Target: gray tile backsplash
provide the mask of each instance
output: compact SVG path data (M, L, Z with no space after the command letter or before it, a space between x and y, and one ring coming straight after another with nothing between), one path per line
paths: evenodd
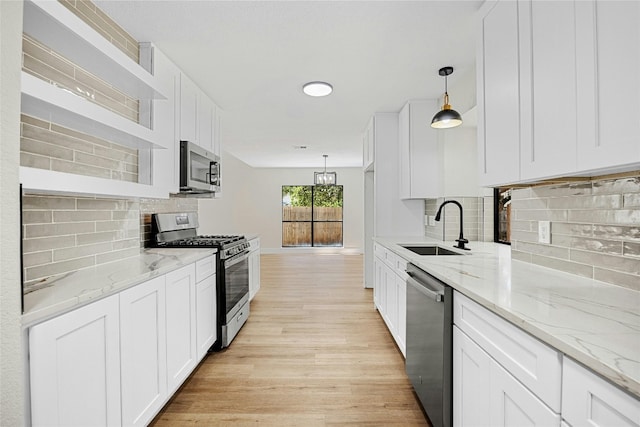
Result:
M512 190L512 258L634 289L640 290L640 202L640 174L632 174L626 177L590 180L557 185L536 186ZM538 243L538 223L542 220L551 221L551 244Z
M463 207L463 225L464 237L471 241L493 241L493 197L459 197L457 198L445 198L429 199L425 200L425 236L439 240L454 242L459 236L460 212L456 205L450 204L445 206L440 222L435 222L435 226L428 225L428 216L435 216L440 205L446 200L457 200Z
M39 281L49 276L66 273L138 255L141 247L148 246L150 238L150 224L151 212L196 212L198 208L198 200L181 198L130 200L39 195L25 194L23 198L23 265L25 281L25 292L36 288Z
M140 241L139 214L139 205L138 201L35 195L24 195L23 200L23 265L26 288L49 276L68 272L135 255L139 252Z
M102 178L132 182L139 182L137 150L129 148L43 120L21 115L21 142L20 165L28 167ZM22 70L44 81L62 88L72 93L137 123L139 119L139 102L83 69L34 38L24 34L22 46ZM89 0L62 0L61 3L110 42L120 49L134 61L138 63L139 53L138 42L128 34Z

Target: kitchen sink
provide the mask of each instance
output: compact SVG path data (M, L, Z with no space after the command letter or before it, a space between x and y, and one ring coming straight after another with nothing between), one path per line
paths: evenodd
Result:
M464 255L457 252L452 251L435 245L422 246L406 245L401 245L402 247L411 251L419 255L429 256L446 255Z

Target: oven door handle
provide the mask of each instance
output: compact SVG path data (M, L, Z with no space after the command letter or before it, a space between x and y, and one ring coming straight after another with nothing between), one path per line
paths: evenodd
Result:
M240 253L228 259L224 260L224 267L227 268L232 266L243 261L248 258L248 251L247 251Z

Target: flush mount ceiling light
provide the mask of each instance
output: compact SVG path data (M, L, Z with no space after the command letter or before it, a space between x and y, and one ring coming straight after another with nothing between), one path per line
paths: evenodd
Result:
M328 155L325 154L323 155L325 164L324 168L324 172L314 172L314 181L315 185L336 185L337 181L337 172L327 172L326 168L326 164Z
M332 93L333 89L332 85L328 83L319 81L313 81L315 82L310 82L303 85L303 92L308 95L314 97L321 97L326 96Z
M434 116L431 123L431 128L444 129L459 126L462 122L462 117L457 111L453 110L449 104L449 99L447 91L447 76L453 73L453 67L449 66L439 69L439 75L445 77L445 91L442 109L437 113Z

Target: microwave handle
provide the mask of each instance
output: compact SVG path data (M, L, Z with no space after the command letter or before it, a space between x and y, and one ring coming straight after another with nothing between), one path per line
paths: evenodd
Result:
M210 161L209 168L208 179L209 185L214 185L213 178L213 168L215 163L214 161Z

